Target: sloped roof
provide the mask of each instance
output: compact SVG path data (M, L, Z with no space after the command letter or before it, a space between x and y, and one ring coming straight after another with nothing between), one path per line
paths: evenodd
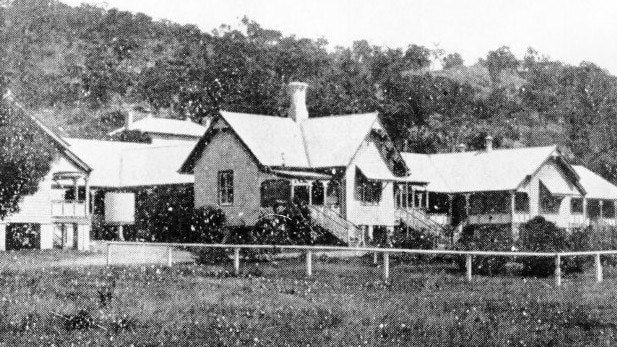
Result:
M131 130L138 130L143 133L169 134L171 135L188 136L198 138L203 136L207 129L207 127L189 120L183 120L167 118L160 118L152 116L148 116L132 123ZM112 131L107 135L113 135L121 132L126 129L123 127Z
M538 168L557 150L555 146L509 149L496 149L489 152L485 151L475 151L426 155L413 153L401 153L410 170L411 176L421 181L429 182L427 188L431 191L450 193L456 193L486 191L501 191L517 189L526 177L535 173Z
M581 184L585 189L587 193L585 198L596 199L604 199L617 200L617 187L607 180L585 167L578 165L572 166L580 177Z
M125 187L176 184L189 184L193 182L193 176L187 175L182 175L177 172L180 166L192 148L192 145L159 145L114 141L107 141L72 138L66 138L70 148L93 168L90 178L90 186L97 187L120 188Z
M248 114L220 111L221 117L233 130L261 165L275 167L314 168L324 168L338 166L347 166L360 145L378 119L376 113L310 118L299 123L287 117ZM204 136L197 145L182 167L182 172L190 172L194 163L197 159L207 140Z

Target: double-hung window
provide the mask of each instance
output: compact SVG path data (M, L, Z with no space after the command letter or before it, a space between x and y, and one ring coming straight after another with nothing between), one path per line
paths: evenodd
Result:
M233 204L234 200L234 178L232 170L227 170L223 171L218 171L218 199L219 205L224 206L228 206Z

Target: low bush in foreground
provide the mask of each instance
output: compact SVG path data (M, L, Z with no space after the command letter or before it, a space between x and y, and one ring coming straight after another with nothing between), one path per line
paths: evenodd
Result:
M504 251L511 251L514 243L510 227L505 225L469 225L464 228L461 236L455 247L456 250ZM474 256L472 262L472 268L474 273L488 275L499 274L504 272L506 268L506 264L510 259L500 256ZM465 269L465 257L455 257L457 263L460 269Z

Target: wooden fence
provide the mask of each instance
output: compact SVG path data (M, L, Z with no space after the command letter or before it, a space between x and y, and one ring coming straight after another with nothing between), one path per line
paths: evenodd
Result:
M107 255L106 259L107 265L111 265L112 257L112 247L118 247L132 245L159 247L167 247L167 266L173 266L173 247L219 248L233 249L233 260L234 272L237 276L240 272L240 249L290 250L297 250L305 253L306 267L306 275L309 277L313 276L312 265L312 254L317 251L330 251L363 252L378 254L383 254L383 281L390 281L390 263L389 259L391 254L441 255L455 255L466 256L466 279L472 282L472 261L474 256L523 257L534 257L553 258L555 262L555 270L554 275L556 287L562 285L562 273L561 266L563 257L594 257L594 263L597 282L603 282L603 271L601 261L601 255L617 255L617 250L605 251L555 252L527 252L481 251L435 250L409 249L365 247L316 246L294 245L265 245L243 244L211 244L189 243L156 243L111 241L107 243Z

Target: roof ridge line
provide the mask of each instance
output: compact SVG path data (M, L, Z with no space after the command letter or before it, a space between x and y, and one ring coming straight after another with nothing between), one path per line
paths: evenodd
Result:
M304 126L304 122L303 122L299 124L298 125L300 129L301 138L305 155L307 161L308 167L312 167L310 155L309 156L308 144L305 133Z

